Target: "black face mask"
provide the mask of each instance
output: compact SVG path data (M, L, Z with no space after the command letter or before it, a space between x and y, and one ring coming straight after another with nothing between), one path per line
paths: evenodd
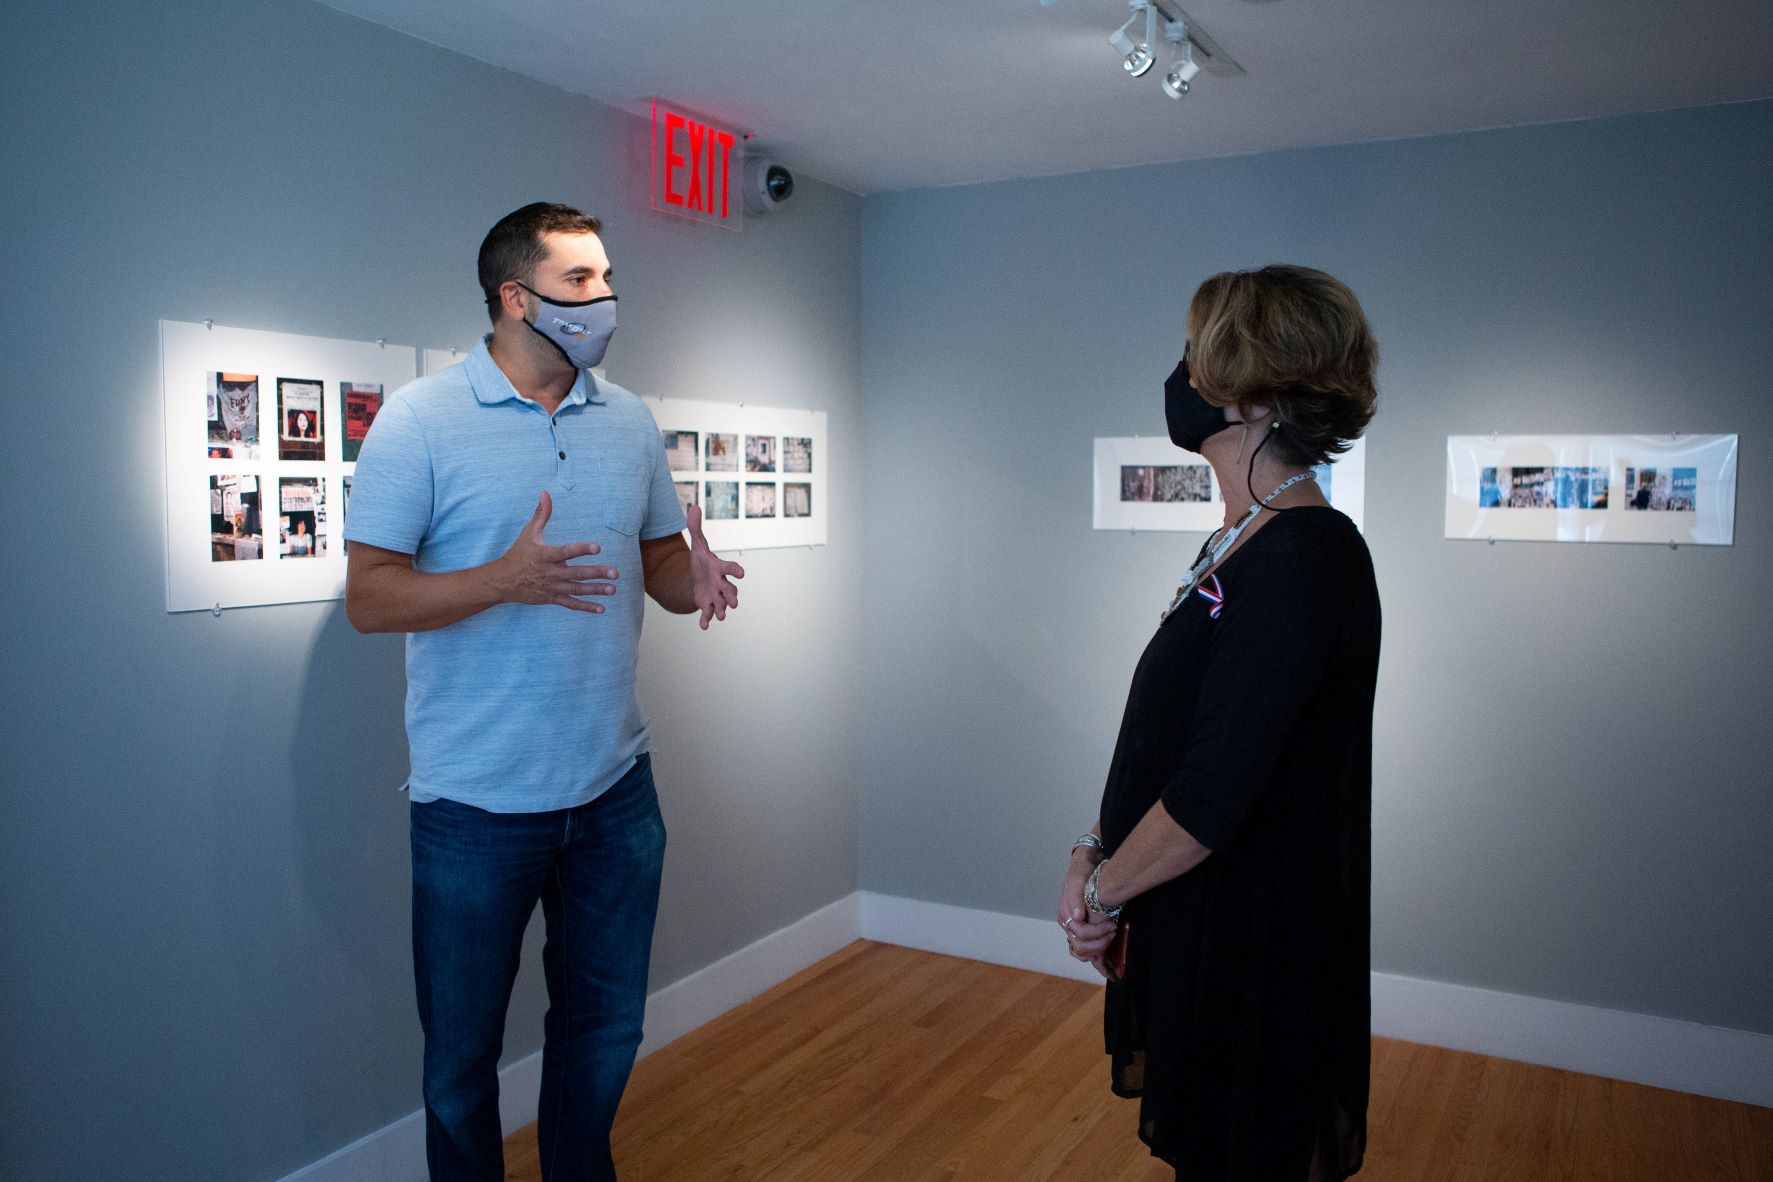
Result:
M1208 402L1189 383L1188 346L1175 370L1164 383L1166 423L1171 441L1183 449L1199 454L1207 440L1232 424L1227 421L1224 410Z

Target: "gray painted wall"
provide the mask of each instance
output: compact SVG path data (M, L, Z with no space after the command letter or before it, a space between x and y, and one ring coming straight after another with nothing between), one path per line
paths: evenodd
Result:
M653 219L617 178L646 175L640 121L298 0L8 5L0 19L0 218L8 342L0 367L13 429L3 439L6 742L0 762L0 1174L26 1179L277 1179L418 1107L419 1035L410 982L401 641L354 634L336 603L175 616L165 614L158 320L167 318L425 345L470 342L486 325L472 266L481 235L502 213L539 197L600 211L625 302L610 375L642 393L823 408L831 415L833 522L829 549L747 553L744 609L712 635L653 610L642 650L643 696L656 721L658 779L672 838L652 982L664 985L853 890L857 875L853 649L857 584L858 199L805 178L793 206L736 234ZM540 1046L539 920L511 1014L508 1060Z
M1773 632L1762 619L1773 574L1773 471L1766 448L1773 421L1764 345L1773 313L1773 104L1762 104L892 195L868 201L863 226L864 548L887 556L865 583L862 885L869 890L1044 918L1051 915L1069 838L1093 819L1133 664L1201 537L1090 530L1091 437L1164 433L1160 385L1180 354L1186 300L1209 273L1281 260L1316 265L1345 278L1363 299L1384 350L1380 413L1369 434L1367 521L1387 616L1376 738L1373 964L1380 970L1773 1033L1773 955L1765 920L1773 911L1773 780L1767 762ZM1728 549L1455 542L1442 538L1445 435L1478 432L1670 432L1741 432L1737 543Z

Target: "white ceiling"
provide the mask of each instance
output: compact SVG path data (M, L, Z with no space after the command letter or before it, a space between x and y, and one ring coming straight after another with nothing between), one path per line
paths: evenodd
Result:
M860 193L1018 177L1773 97L1773 0L1709 0L1681 5L1634 0L1178 0L1182 7L1249 73L1240 79L1203 76L1180 103L1161 94L1157 70L1141 79L1127 78L1105 38L1128 14L1123 0L891 0L323 0L333 8L611 105L640 111L639 100L654 94L755 133L784 164Z

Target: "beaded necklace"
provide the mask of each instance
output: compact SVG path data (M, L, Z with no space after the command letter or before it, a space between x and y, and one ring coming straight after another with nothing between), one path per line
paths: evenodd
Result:
M1297 474L1282 483L1246 511L1228 530L1222 527L1209 537L1200 556L1187 573L1175 596L1160 616L1160 623L1166 621L1187 599L1205 573L1219 561L1234 543L1242 531L1270 502L1287 489L1303 480L1311 478L1314 474L1309 470Z

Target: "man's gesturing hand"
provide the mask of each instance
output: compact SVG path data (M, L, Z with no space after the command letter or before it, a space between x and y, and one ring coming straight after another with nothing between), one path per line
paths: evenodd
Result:
M604 606L578 597L615 595L618 571L614 567L568 565L572 559L599 554L601 547L594 542L575 542L560 546L547 545L541 537L552 512L552 500L545 489L540 495L537 510L507 552L492 564L499 601L541 605L551 604L589 613L603 613Z
M699 507L692 505L687 508L693 597L696 608L700 610L700 627L706 631L712 618L724 621L726 611L738 607L738 589L730 580L744 578L744 570L739 564L719 559L711 550L702 532L702 515Z

